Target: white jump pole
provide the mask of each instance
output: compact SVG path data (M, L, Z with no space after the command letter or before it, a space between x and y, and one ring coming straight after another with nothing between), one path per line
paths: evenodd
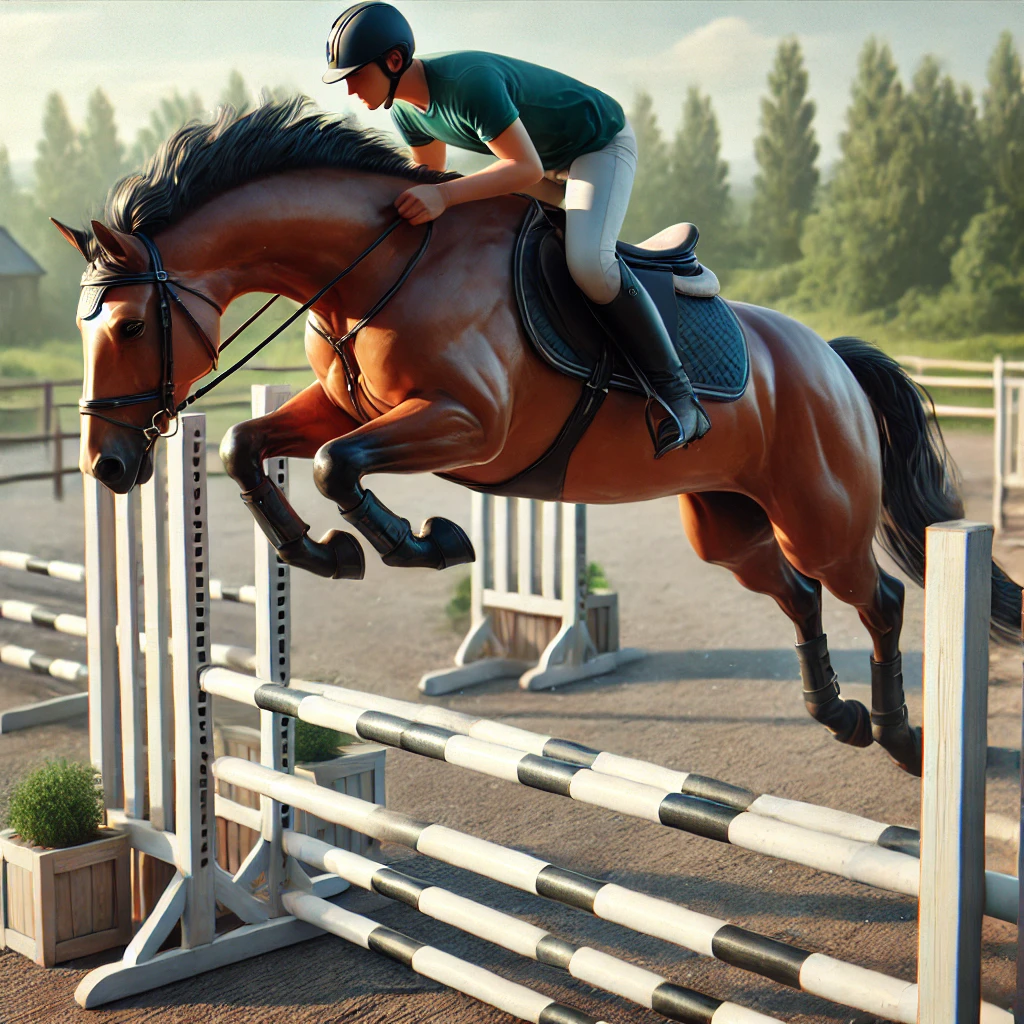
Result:
M570 740L525 730L509 724L472 716L434 705L419 704L344 687L294 678L290 688L305 693L321 695L329 700L439 728L475 739L492 742L515 750L587 768L600 775L661 788L667 792L692 795L735 810L786 823L811 832L877 846L907 856L918 857L919 832L915 829L887 824L842 811L767 794L760 794L698 773L664 767L645 761L589 748ZM985 914L1012 923L1017 922L1019 886L1017 877L992 871L985 871ZM882 887L901 891L902 867ZM913 892L917 894L919 868L905 865L913 874ZM777 846L772 854L786 860L785 851ZM866 881L863 875L855 880Z

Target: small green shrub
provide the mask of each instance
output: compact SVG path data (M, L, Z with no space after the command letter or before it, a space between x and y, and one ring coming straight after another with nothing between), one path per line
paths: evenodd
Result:
M96 839L103 814L102 792L98 784L98 774L92 766L60 760L49 762L23 779L15 788L10 799L7 823L25 841L37 846L56 848L80 845Z
M331 760L339 755L339 747L354 742L351 738L333 730L295 719L295 760L300 763L317 762Z
M604 569L599 563L593 562L589 562L587 566L586 581L586 588L588 593L600 590L605 590L610 589L610 585Z
M471 596L471 577L467 575L460 578L455 584L452 597L445 607L445 612L454 630L460 631L466 627L468 618L470 614Z

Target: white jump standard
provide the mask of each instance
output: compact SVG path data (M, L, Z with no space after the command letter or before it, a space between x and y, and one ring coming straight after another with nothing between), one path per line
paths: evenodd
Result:
M521 498L515 499L472 493L471 532L476 558L471 567L470 629L456 653L455 667L428 672L422 677L418 688L427 695L438 695L506 676L517 675L521 688L532 690L551 688L609 673L644 654L641 650L619 647L617 594L609 592L589 593L587 582L586 506Z

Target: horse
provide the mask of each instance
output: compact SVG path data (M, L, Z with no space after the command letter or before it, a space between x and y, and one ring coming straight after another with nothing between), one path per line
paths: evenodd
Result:
M221 311L246 292L279 293L310 309L304 348L316 380L274 413L233 426L222 443L220 456L282 560L325 577L360 579L364 556L353 534L334 530L318 542L261 466L278 455L312 459L316 486L389 565L443 568L473 560L472 545L459 525L434 517L418 533L360 484L366 473L433 473L482 490L513 479L548 449L580 399L581 385L545 363L527 342L513 295L511 256L528 198L508 196L453 207L433 224L429 247L424 229L395 218L394 201L411 183L445 181L451 176L412 164L380 134L309 109L307 100L265 104L240 118L226 109L212 123L187 125L171 136L142 171L116 183L91 231L56 225L88 261L78 319L85 359L80 466L114 492L125 493L152 473L151 446L187 401L192 386L218 365ZM677 495L684 530L698 557L730 570L745 588L771 596L794 624L806 709L840 741L860 748L877 741L902 770L921 774L921 730L910 723L904 698L899 644L904 602L903 582L879 567L872 544L876 537L908 577L923 584L925 527L964 515L954 465L915 385L894 360L859 338L824 339L778 311L732 301L749 352L749 379L739 400L710 404L713 430L687 448L654 460L641 396L612 390L573 450L558 498L572 503L622 503ZM856 609L871 638L871 709L841 696L822 623L822 587ZM1021 588L994 566L992 632L1006 641L1020 638Z

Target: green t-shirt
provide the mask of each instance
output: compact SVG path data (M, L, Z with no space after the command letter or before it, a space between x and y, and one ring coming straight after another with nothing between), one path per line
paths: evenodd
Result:
M490 153L486 144L505 130L520 117L547 171L567 169L576 157L601 149L625 126L625 116L619 103L607 94L558 72L514 58L478 51L462 51L421 58L431 101L426 112L404 101L395 101L391 111L394 124L409 146L421 147L436 141L481 153Z

